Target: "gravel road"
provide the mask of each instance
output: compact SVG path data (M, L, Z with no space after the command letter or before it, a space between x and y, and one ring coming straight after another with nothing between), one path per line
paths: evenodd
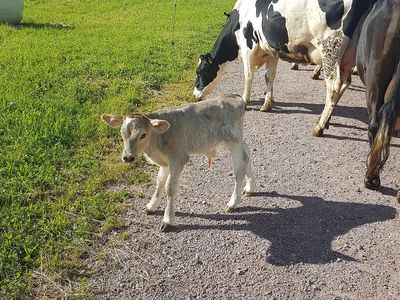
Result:
M262 69L256 73L251 102L245 117L245 139L250 148L253 168L257 182L255 195L246 199L234 213L226 214L223 209L233 189L233 179L231 161L226 150L221 149L210 169L204 156L194 156L186 167L182 180L177 205L176 228L170 233L160 233L159 228L162 218L162 210L152 217L144 214L143 209L154 190L154 186L143 187L144 198L137 197L132 187L123 182L111 189L127 189L132 195L126 217L128 238L117 246L112 235L99 252L102 259L93 260L89 265L96 272L88 284L97 299L368 299L400 299L400 219L398 215L399 204L394 198L400 184L400 138L392 139L391 155L381 176L382 191L371 191L364 188L363 179L368 150L365 99L365 89L357 76L353 76L353 82L334 112L330 127L323 138L312 138L310 134L316 118L323 108L325 93L324 80L311 81L312 67L300 67L300 71L291 71L288 63L280 62L274 90L276 105L271 113L263 113L258 110L262 103L264 87ZM217 93L242 93L243 77L242 62L235 62L230 65ZM151 168L151 176L154 183L157 171Z

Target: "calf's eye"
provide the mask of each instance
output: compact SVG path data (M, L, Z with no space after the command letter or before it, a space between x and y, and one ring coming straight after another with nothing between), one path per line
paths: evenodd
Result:
M143 133L140 138L141 141L143 139L147 136L145 135L147 134Z

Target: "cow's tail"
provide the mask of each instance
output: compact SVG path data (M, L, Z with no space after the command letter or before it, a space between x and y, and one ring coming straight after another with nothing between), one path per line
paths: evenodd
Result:
M380 171L383 167L389 156L391 136L395 125L396 117L400 115L400 60L397 64L397 68L394 79L394 87L392 91L390 99L382 106L378 113L377 118L378 130L376 135L372 142L371 149L368 158L368 173L378 175Z

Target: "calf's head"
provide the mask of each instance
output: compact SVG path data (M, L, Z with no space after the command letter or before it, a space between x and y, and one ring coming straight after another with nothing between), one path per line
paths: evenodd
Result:
M100 117L104 121L110 126L114 128L119 128L124 142L124 149L121 158L124 162L134 162L146 149L150 144L154 135L161 134L168 130L170 126L169 122L165 120L155 119L151 119L142 115L137 115L134 117L127 117L105 114Z
M193 93L197 101L199 101L213 90L217 84L222 74L221 66L211 58L213 57L209 53L204 55L200 55L199 61L196 72L197 74L195 86Z

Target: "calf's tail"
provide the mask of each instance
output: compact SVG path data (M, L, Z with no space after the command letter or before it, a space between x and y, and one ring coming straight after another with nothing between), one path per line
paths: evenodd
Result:
M388 101L382 106L377 115L378 131L372 143L370 152L368 156L368 174L379 174L379 172L383 167L389 156L391 136L395 125L396 117L400 116L400 60L397 64L397 68L394 79L394 87L391 95Z

